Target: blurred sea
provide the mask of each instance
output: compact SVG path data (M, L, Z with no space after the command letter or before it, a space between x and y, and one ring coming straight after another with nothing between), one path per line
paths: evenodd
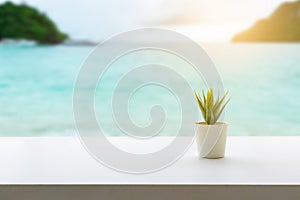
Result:
M215 63L224 83L224 87L230 91L232 99L227 108L225 119L230 125L229 135L300 135L300 117L299 113L300 107L300 44L238 44L224 43L222 44L204 44L203 46ZM72 99L73 85L80 67L94 47L20 45L10 44L0 44L0 136L32 136L71 135L75 134L72 107ZM161 88L149 88L133 97L134 101L130 104L129 108L132 119L143 125L149 123L149 114L151 105L163 102L170 120L163 134L172 136L178 124L176 117L180 113L176 106L176 100L172 96L166 97L166 92ZM109 96L111 90L110 86L119 79L123 69L132 64L132 60L139 58L143 61L148 59L144 53L143 57L138 55L119 60L103 80L105 87L99 88L100 93L96 97L96 110L107 134L114 135L119 135L110 117L104 110L109 100L101 99L105 95ZM183 64L178 63L176 67L186 71ZM204 86L192 80L198 89Z

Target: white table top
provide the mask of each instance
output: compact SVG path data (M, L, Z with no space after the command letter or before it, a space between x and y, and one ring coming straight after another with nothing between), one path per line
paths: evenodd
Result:
M254 184L256 185L267 184L275 185L280 184L296 185L300 184L300 137L248 137L236 136L228 138L226 158L213 160L207 159L198 160L197 156L195 143L189 150L179 161L165 169L151 174L137 175L126 174L114 171L102 165L91 157L85 150L77 137L0 137L0 185L29 184L159 184L197 184L201 185L222 184ZM117 143L121 141L124 146L134 146L126 138L116 137L111 139ZM163 141L167 141L168 137L162 137L156 140Z

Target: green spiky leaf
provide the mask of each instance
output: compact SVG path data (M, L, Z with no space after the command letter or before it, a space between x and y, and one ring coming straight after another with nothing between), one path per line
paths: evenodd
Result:
M201 111L202 114L205 118L206 114L205 111L204 104L199 96L199 94L197 94L197 93L194 89L194 93L196 97L197 102Z
M215 101L213 90L212 88L209 88L205 96L205 93L203 88L202 91L202 96L194 90L194 93L199 107L201 112L204 119L207 124L215 124L221 115L224 110L226 106L229 102L231 98L227 99L225 103L223 104L228 94L228 91L226 91L226 92L222 98L220 98L220 93L218 90L218 96L216 100Z

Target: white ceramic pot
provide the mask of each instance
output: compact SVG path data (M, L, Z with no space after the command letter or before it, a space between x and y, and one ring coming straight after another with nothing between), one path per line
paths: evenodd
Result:
M225 154L226 141L227 135L227 130L228 124L226 123L217 123L213 125L209 125L205 123L197 123L196 126L196 141L198 152L199 158L211 158L209 159L223 158Z

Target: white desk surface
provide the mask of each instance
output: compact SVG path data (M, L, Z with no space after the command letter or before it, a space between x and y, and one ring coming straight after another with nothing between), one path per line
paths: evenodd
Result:
M262 185L266 184L275 185L296 185L300 184L300 137L251 137L234 136L228 137L226 155L225 159L218 159L214 160L206 159L199 160L197 156L195 143L189 150L179 161L167 168L155 173L140 175L134 175L117 172L102 165L95 160L85 151L78 138L74 137L0 137L0 185L63 184L103 184L107 185L114 184L124 184L128 185L135 184L160 185L164 184L179 185L183 184L204 185ZM126 146L134 146L131 142L121 137L111 138L117 143L122 141L122 144ZM168 140L163 137L156 140L160 141Z

